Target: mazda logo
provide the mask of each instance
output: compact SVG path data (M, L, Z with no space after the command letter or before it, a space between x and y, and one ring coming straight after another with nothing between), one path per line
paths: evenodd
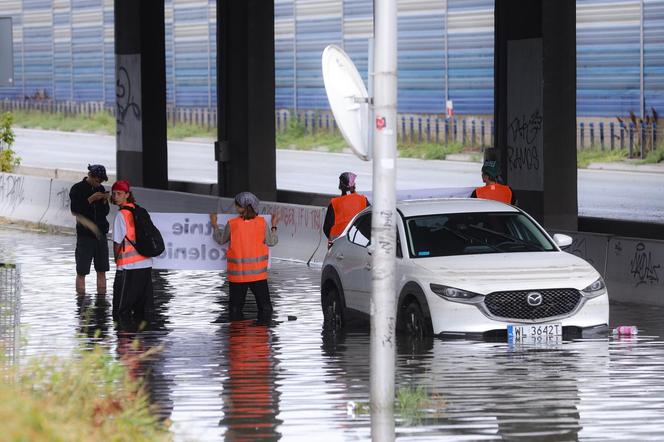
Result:
M542 304L543 298L542 294L538 292L532 292L527 294L527 302L529 305L534 307Z

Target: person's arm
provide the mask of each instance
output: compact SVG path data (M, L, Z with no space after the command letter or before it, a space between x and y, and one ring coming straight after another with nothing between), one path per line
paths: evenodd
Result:
M229 242L230 238L230 223L228 223L224 226L223 230L218 226L217 219L217 213L210 213L210 222L212 226L213 230L212 238L216 242L221 245L225 244L225 243Z
M330 239L330 233L335 221L334 210L332 204L328 205L323 227L323 231L327 238Z
M126 228L123 216L119 210L114 220L113 229L113 245L114 259L116 263L118 256L120 254L122 247L126 234Z
M77 184L71 187L69 194L70 202L70 210L72 214L79 214L84 213L85 208L84 203L86 201L80 193Z
M277 217L273 213L272 218L271 227L265 222L265 244L270 247L274 246L278 243L277 226Z

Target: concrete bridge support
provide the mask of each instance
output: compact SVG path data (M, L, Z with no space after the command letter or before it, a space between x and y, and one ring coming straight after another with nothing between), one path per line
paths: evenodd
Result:
M549 228L577 230L578 206L577 193L576 140L576 34L575 23L576 4L574 0L495 0L495 94L496 148L505 179L514 189L520 206Z

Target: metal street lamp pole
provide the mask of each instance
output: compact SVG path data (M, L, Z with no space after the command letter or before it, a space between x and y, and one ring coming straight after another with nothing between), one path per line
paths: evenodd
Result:
M396 313L395 285L396 225L397 218L396 205L396 160L397 54L397 11L396 0L374 0L375 41L374 52L374 74L373 171L372 248L371 344L371 372L370 379L371 391L372 439L383 441L394 439L393 407L394 401L395 361L395 335Z

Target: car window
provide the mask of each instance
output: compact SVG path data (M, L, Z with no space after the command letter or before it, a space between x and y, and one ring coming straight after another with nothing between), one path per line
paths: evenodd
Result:
M371 214L366 214L359 217L355 221L351 227L348 232L348 237L351 242L362 247L366 247L370 244L371 240Z
M409 252L411 257L416 258L475 254L520 252L529 251L555 251L555 247L538 226L522 213L506 212L498 213L469 213L430 215L410 218L406 219L406 229Z
M351 242L362 247L367 247L371 242L371 214L369 213L358 218L349 229L348 233L348 237ZM396 244L396 255L399 259L403 257L402 249L399 232L397 227Z

